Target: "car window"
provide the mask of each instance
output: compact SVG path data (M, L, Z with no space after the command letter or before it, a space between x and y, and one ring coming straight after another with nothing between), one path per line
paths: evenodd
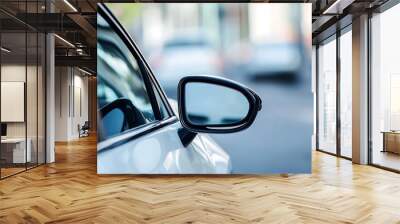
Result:
M98 105L100 109L100 133L103 140L129 129L144 125L156 120L148 93L139 64L125 43L101 15L98 16L97 51L97 61L98 83L97 91L98 99Z

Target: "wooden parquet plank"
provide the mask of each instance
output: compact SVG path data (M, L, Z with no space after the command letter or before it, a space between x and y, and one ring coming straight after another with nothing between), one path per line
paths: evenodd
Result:
M313 152L313 175L268 175L264 176L248 175L199 176L193 175L180 176L118 175L96 175L96 138L90 137L73 142L56 144L56 163L42 166L0 181L0 223L173 223L383 223L400 223L400 175L371 167L352 164L351 162L318 152Z

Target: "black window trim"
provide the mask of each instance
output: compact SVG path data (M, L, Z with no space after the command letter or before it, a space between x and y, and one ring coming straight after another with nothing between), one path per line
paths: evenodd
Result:
M117 135L111 137L98 143L98 151L99 153L118 146L164 127L175 123L179 121L172 109L165 94L156 80L149 66L132 39L112 13L103 3L98 3L98 12L108 23L126 45L131 52L133 57L137 60L146 86L146 90L149 94L150 100L152 105L153 111L155 111L156 120L141 126L127 130ZM169 117L161 120L161 113L157 98L155 97L154 88L157 90L164 105L167 109Z

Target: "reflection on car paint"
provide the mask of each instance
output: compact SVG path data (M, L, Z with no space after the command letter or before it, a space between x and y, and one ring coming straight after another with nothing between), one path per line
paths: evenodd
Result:
M99 174L147 174L158 173L173 174L171 173L186 174L204 173L211 174L225 174L231 172L231 166L228 154L220 147L206 134L199 134L190 145L189 147L184 148L176 131L181 127L180 123L176 123L168 127L156 131L148 135L144 136L115 148L98 153L98 163L97 168ZM168 145L164 144L168 141Z

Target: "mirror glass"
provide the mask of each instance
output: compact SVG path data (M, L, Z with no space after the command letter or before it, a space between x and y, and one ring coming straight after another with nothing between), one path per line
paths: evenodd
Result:
M233 125L243 120L249 112L250 105L248 99L239 91L228 87L210 83L194 82L190 82L186 84L185 91L185 107L187 120L194 125L203 125L207 126L214 125Z

